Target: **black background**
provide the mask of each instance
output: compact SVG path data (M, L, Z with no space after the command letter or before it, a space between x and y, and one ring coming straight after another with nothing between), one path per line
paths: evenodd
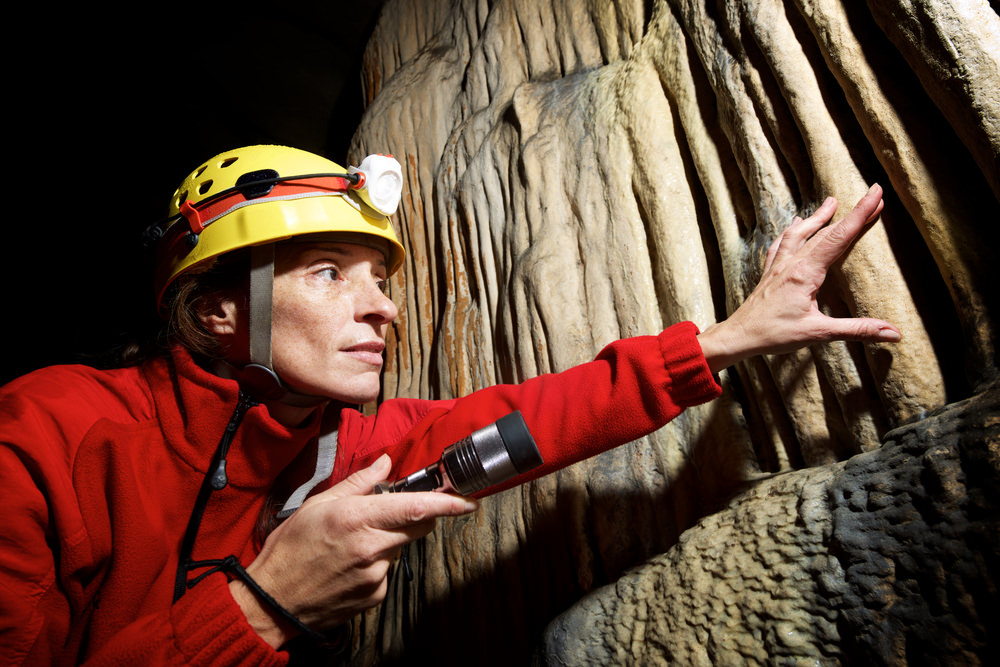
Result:
M254 143L279 143L319 152L341 163L363 108L359 71L362 53L382 3L244 3L232 8L192 9L190 5L135 5L141 16L107 10L46 11L29 8L23 19L7 23L9 36L23 35L17 47L6 44L7 159L3 235L4 351L0 384L42 365L87 361L125 340L146 335L158 324L153 308L149 263L139 239L144 227L163 216L174 188L199 163L222 150Z

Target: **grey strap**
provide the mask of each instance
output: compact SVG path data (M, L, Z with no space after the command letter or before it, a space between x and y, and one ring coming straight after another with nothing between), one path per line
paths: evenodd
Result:
M250 300L249 316L250 328L250 362L268 368L272 369L271 346L272 306L274 249L273 244L265 244L251 247Z
M319 434L316 468L313 476L294 491L277 514L278 519L286 518L296 511L302 504L308 495L317 485L331 476L336 456L338 430Z
M272 347L271 343L273 286L274 278L274 244L266 244L251 247L249 327L250 362L238 371L238 380L260 398L280 401L293 406L312 407L328 401L326 397L299 393L288 389L274 371L272 363Z

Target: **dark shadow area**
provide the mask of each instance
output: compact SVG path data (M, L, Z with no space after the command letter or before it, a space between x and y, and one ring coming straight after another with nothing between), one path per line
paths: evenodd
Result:
M5 224L3 278L8 304L4 327L9 349L0 368L0 384L43 365L93 360L117 343L150 333L158 324L152 305L151 276L140 238L144 228L164 215L173 189L200 162L225 149L255 143L281 143L318 152L342 162L362 111L359 62L382 3L339 4L307 2L294 4L244 3L232 11L213 7L145 6L141 15L80 8L42 17L40 9L25 8L31 49L8 62L26 63L7 70L8 132L14 139L8 153L17 188L7 199L15 205Z
M895 147L884 139L877 139L871 150L880 163L874 166L869 160L859 161L868 181L887 184L884 222L889 240L943 370L948 402L965 399L996 376L995 353L979 348L978 329L995 319L998 297L993 254L985 249L998 247L1000 236L995 225L983 225L981 220L994 219L1000 210L983 174L949 122L927 94L916 74L874 21L866 7L848 3L844 5L851 30L867 56L882 93L897 112L902 134L910 138L921 163L928 165L927 184L915 179L915 185L941 193L942 202L951 216L948 233L960 248L975 248L979 251L961 254L966 266L953 277L954 268L933 257L927 238L939 233L929 221L914 220L915 211L908 211L906 192L893 192L886 172L895 169ZM879 134L864 110L854 110L866 135ZM969 287L956 286L949 290L949 284L962 285L961 273L968 272ZM851 141L848 146L865 146ZM971 303L980 298L982 305Z

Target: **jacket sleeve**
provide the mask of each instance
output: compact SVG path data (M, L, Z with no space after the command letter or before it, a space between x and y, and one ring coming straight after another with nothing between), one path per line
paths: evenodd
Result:
M384 452L393 457L393 477L409 474L436 461L445 447L516 409L521 411L544 460L543 466L516 478L500 488L506 488L549 473L651 433L666 424L686 408L712 400L722 392L708 366L696 337L699 330L689 321L668 328L656 336L643 336L620 340L609 345L593 360L560 373L543 375L520 384L492 386L459 399L443 401L419 401L400 399L385 402L373 418L342 418L338 458L334 481L370 464Z
M4 665L73 665L81 661L89 665L233 665L237 664L286 665L287 655L275 651L255 634L230 594L224 574L208 577L172 607L137 618L110 636L94 637L89 619L102 604L114 604L113 600L102 600L99 591L102 571L117 566L110 554L97 553L87 533L72 479L75 445L82 437L91 419L70 407L79 401L79 393L62 375L59 382L0 388L0 507L4 507L0 537L0 654ZM43 406L63 389L75 400L66 401L59 418Z
M224 575L217 574L205 579L164 612L148 615L125 627L84 663L86 667L130 665L185 665L203 667L250 665L265 667L282 667L288 663L288 654L274 650L255 633L229 592L228 581Z
M4 508L3 527L0 536L0 653L14 664L61 664L60 655L70 641L72 615L82 606L83 589L59 583L57 555L63 553L62 562L66 567L79 546L87 547L86 534L73 491L71 472L74 449L70 443L85 432L87 425L84 420L57 421L33 399L51 394L50 400L66 400L59 382L40 382L29 377L15 382L0 390L0 505Z

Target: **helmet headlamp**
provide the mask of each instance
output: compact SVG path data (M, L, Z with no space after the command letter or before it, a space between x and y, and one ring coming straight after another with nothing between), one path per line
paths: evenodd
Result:
M348 173L358 178L352 187L369 206L385 215L392 215L396 210L400 200L402 188L402 176L400 163L391 156L379 154L366 156L359 167L352 166L348 168Z

